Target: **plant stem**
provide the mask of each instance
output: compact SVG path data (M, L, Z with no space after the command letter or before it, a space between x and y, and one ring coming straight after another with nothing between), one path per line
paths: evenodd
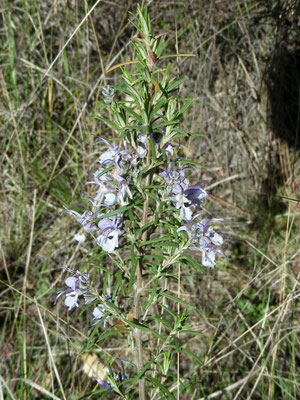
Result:
M142 263L141 258L139 258L137 268L137 280L135 286L135 294L134 298L135 304L134 314L134 318L138 321L142 315L140 299L143 286L142 271ZM136 347L136 360L139 371L140 373L144 366L143 353L142 331L136 328L134 332L135 341ZM149 200L146 196L143 209L142 226L146 225L148 217ZM145 400L145 380L140 378L139 383L139 400ZM150 165L150 150L148 145L147 159L146 160L147 165ZM150 174L147 174L145 181L145 186L150 185ZM142 242L147 241L147 230L144 230L142 237Z

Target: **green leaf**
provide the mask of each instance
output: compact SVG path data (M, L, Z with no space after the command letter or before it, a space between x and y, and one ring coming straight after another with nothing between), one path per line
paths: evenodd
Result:
M175 238L171 235L160 234L160 237L143 242L140 245L140 247L142 247L146 246L150 244L159 243L168 240L173 239Z
M136 199L134 203L123 207L121 207L115 210L103 215L99 217L100 220L106 218L119 214L121 214L130 209L135 207L140 204L143 203L143 200L139 199Z
M158 305L165 309L167 313L171 315L174 319L177 318L176 314L169 309L166 305L159 303L158 304Z
M106 329L99 337L96 342L97 343L98 343L103 340L107 338L112 336L130 332L130 330L126 329L116 329L110 330Z
M115 123L109 120L108 119L101 116L96 116L96 118L100 120L110 127L116 128L118 130L120 129L119 125L118 125Z
M131 87L130 86L130 90L128 86L127 87L119 86L115 86L115 90L121 91L122 92L130 97L136 102L137 102L137 100L136 96L138 95L136 91L136 90Z
M167 92L169 93L174 90L183 83L187 80L188 80L188 78L184 78L180 80L175 82L166 89ZM163 58L165 57L161 57L159 58Z
M141 122L142 123L143 121L139 114L136 113L133 109L128 107L123 104L122 106L129 114L133 115L136 120Z
M115 298L119 288L120 288L121 291L123 296L127 295L125 293L125 292L124 288L123 283L125 280L122 273L122 270L121 270L116 273L117 281L114 286L113 297L114 298ZM122 266L121 269L123 269Z
M195 335L199 335L203 336L203 332L196 331L188 329L182 329L180 332L180 334L186 334Z
M167 121L165 119L165 121L156 125L155 126L154 128L156 129L162 127L174 125L178 124L181 121L177 120Z
M137 323L132 321L126 320L126 323L131 326L140 330L147 332L149 332L153 333L154 336L162 340L163 340L164 337L157 332L153 329L146 326L142 324Z
M188 101L187 101L183 107L176 113L176 118L177 118L181 115L185 113L186 111L191 105L194 101L193 99Z
M70 70L68 61L66 49L64 49L63 54L64 61L65 71L66 75L69 76L70 74Z
M127 394L131 389L131 388L135 386L136 382L142 377L149 368L151 365L155 360L155 358L154 358L150 360L149 360L142 370L135 378L130 381L131 385L129 387L126 391Z
M136 231L136 236L139 237L143 231L154 225L155 225L155 221L151 221L153 222L150 222L146 224L140 228Z
M101 176L114 169L114 168L113 164L112 166L110 166L102 171L101 173L97 174L96 178L97 176L98 180Z
M138 31L142 34L144 33L142 31L137 24L131 20L129 20L129 24L130 22L136 29ZM135 18L135 15L131 13L129 14L133 15Z
M203 365L203 362L195 353L183 348L180 348L180 352L182 352L186 354L194 359L201 365Z
M149 120L151 121L154 116L155 116L159 109L160 110L166 102L167 100L164 98L160 100L153 109L150 115Z
M203 167L203 165L197 162L189 160L184 159L180 159L179 161L178 159L178 162L188 164L197 166L202 167Z
M151 153L153 161L155 162L157 161L156 152L156 148L154 143L152 139L151 138L148 140L150 147Z
M176 400L175 396L162 384L160 382L158 379L148 376L146 376L146 379L151 382L154 386L160 389L162 393L163 393L168 397L165 397L169 400Z
M155 259L160 260L165 260L165 256L152 254L147 254L143 255L143 258Z
M151 294L148 300L146 305L145 306L146 310L150 307L153 301L153 300L157 293L157 290L159 279L155 279L155 281L152 289L148 290L152 293Z
M169 63L164 74L163 78L161 82L162 87L165 87L165 85L167 82L171 67L171 63L170 65Z
M192 57L190 56L194 57L196 55L194 54L182 54L178 53L180 54L171 54L165 55L160 57L160 61L162 59L170 58L185 57ZM187 77L186 79L188 79Z
M171 139L174 140L180 138L187 137L191 136L189 134L185 132L184 134L175 134L171 136Z
M187 307L193 308L194 309L197 307L181 299L174 296L167 292L162 291L161 293L160 291L160 295L165 297L168 298L168 299L181 304Z
M139 175L139 180L141 180L143 175L144 174L151 170L155 169L159 166L165 164L165 162L164 161L160 161L155 163L154 164L149 166L150 165L148 165L142 169L140 170Z
M135 230L136 218L134 213L132 209L130 210L129 210L128 214L131 224L131 231L134 235L135 237Z
M190 132L189 135L195 137L206 137L206 134L197 132Z
M182 253L182 256L181 254L180 259L184 259L195 268L198 269L203 270L203 266L199 264L191 257L187 254L186 253Z
M160 316L152 316L153 320L157 321L157 322L161 323L165 326L171 331L172 331L173 327L168 321L164 319Z
M143 186L143 189L155 189L157 190L165 187L165 185L159 185L153 184L151 185Z

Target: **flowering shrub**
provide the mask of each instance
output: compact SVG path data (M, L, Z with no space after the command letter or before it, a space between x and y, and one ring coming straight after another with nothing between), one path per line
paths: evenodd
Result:
M65 281L67 289L58 292L55 302L64 294L68 311L83 305L92 305L91 325L99 329L112 330L116 320L121 322L126 329L128 342L133 350L133 357L127 365L132 369L125 374L125 369L119 374L107 369L107 380L97 382L103 388L126 399L135 399L138 391L140 399L146 399L149 392L154 399L158 393L166 398L175 398L170 389L175 381L173 351L180 351L177 336L190 326L186 324L189 316L186 309L176 314L172 309L172 303L187 307L192 306L167 291L169 278L175 280L174 267L188 263L191 258L185 251L191 250L201 255L203 267L215 267L216 254L224 255L220 248L224 240L222 233L215 231L210 224L223 221L219 219L199 219L201 207L207 196L204 181L191 184L188 172L196 169L192 162L186 162L177 156L176 139L191 136L180 128L181 118L192 102L187 100L180 108L176 99L171 96L184 80L176 81L170 77L170 65L165 69L159 69L158 65L163 47L164 34L153 36L147 10L143 13L140 7L133 23L140 35L131 40L137 55L134 73L129 73L125 66L121 67L123 82L120 86L103 86L102 91L104 108L109 108L113 119L98 116L119 137L111 138L97 137L95 145L100 147L100 153L90 179L82 187L82 196L90 207L81 214L73 210L64 211L75 217L81 228L74 239L83 244L88 237L100 251L100 260L106 253L117 268L112 273L117 284L112 295L104 292L101 296L90 282L88 271L82 273L65 268L71 275ZM116 95L124 97L124 101L115 101ZM87 187L93 192L92 196L87 196ZM114 139L118 139L118 145L113 145ZM139 389L134 385L139 381ZM122 383L126 378L126 386Z

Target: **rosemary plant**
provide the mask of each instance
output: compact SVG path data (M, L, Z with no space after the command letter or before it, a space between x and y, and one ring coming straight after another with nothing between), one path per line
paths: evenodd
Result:
M136 51L133 72L129 72L126 63L120 67L122 74L122 84L112 87L107 85L102 88L103 103L110 112L111 118L97 117L107 125L116 137L98 137L95 144L100 150L96 168L91 168L91 179L82 187L82 196L90 207L81 214L72 210L65 211L76 218L81 228L75 239L84 244L87 235L95 244L92 259L94 266L103 272L103 286L100 291L90 281L90 271L81 272L64 268L70 275L65 281L67 289L58 292L55 302L62 295L68 310L84 306L84 311L91 313L91 325L90 342L98 344L119 333L118 339L128 345L127 359L120 360L118 352L103 361L106 371L102 379L96 378L103 398L109 394L126 399L174 399L179 396L182 381L178 374L180 358L180 335L187 333L192 325L188 323L190 304L171 293L170 289L177 281L179 268L200 267L190 253L201 254L203 267L214 267L216 254L224 255L220 248L224 241L222 233L215 231L212 224L222 220L204 218L201 206L208 195L204 188L205 182L191 184L190 180L196 167L193 163L181 159L175 140L193 135L180 129L180 121L191 104L191 99L179 104L174 95L185 79L177 81L170 77L170 64L164 69L159 67L159 61L163 59L164 39L165 33L153 35L147 9L143 12L139 6L132 22L139 35L130 40ZM107 293L107 280L112 281L113 293Z

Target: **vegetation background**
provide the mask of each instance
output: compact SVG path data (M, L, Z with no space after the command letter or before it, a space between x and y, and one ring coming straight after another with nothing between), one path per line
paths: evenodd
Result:
M300 168L299 153L300 103L300 7L297 0L196 0L178 1L148 1L154 34L167 32L165 54L189 53L196 56L171 58L173 75L179 78L188 77L176 96L196 99L181 125L187 130L207 135L178 143L181 154L204 165L198 180L207 179L210 198L206 203L206 211L225 219L224 229L228 237L227 259L219 261L215 270L189 268L181 278L182 297L198 307L190 315L195 328L200 334L182 343L187 352L181 356L181 399L300 399L299 292L300 257L299 246L299 206ZM1 0L0 5L0 115L1 159L0 202L1 215L0 236L0 399L40 399L57 398L78 399L94 390L95 382L85 373L87 358L79 354L87 341L88 319L74 311L68 315L63 304L53 308L54 293L63 286L64 276L57 268L63 266L79 269L84 266L89 247L75 244L73 237L79 227L73 219L58 214L65 208L82 207L80 190L88 175L89 164L97 157L92 134L108 137L112 135L95 117L101 110L101 86L120 83L119 69L104 74L113 65L135 59L128 41L136 33L128 21L128 11L136 12L136 1L44 0ZM107 352L124 351L124 337L101 343ZM101 348L94 351L103 360Z

